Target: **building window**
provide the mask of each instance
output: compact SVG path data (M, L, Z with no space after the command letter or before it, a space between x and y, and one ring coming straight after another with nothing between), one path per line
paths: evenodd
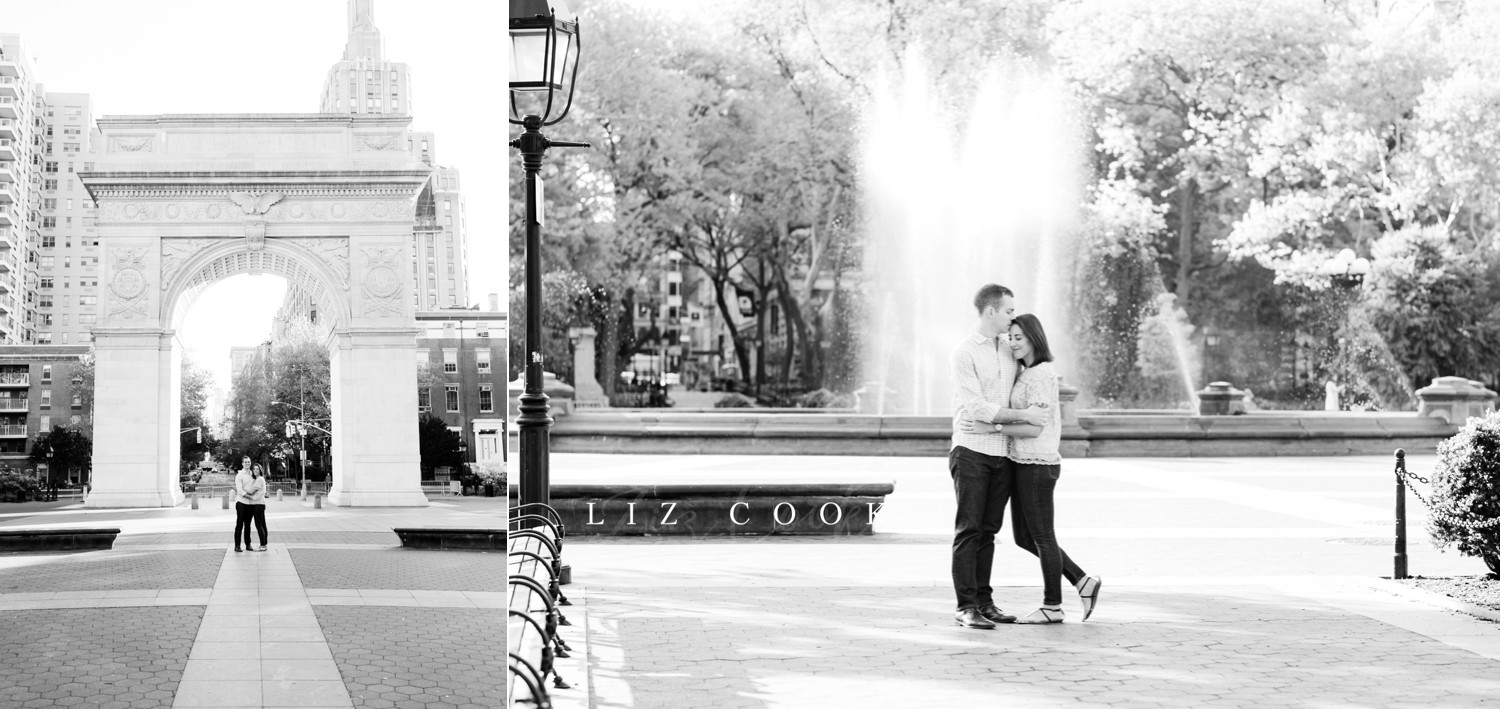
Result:
M97 296L86 295L84 296L80 296L79 304L82 306L95 306L97 301Z
M424 350L418 350L415 357L418 367L424 369L430 366L430 356L428 352Z
M52 365L42 365L41 383L50 383L52 380Z
M38 315L38 324L42 326L51 326L53 323L53 315L50 313L42 313Z
M51 431L50 416L45 415L40 417L39 433L47 433Z
M50 289L54 287L54 279L50 277L43 277L39 279L38 287L42 289Z
M82 403L81 394L75 390L72 394L72 400L71 404L72 408L82 408Z
M50 256L44 256L39 259L39 265L41 268L50 269L54 267L55 261L54 257Z
M48 216L42 218L42 222L41 226L44 228L56 228L56 216Z
M431 409L431 392L429 388L425 387L419 387L418 396L418 404L419 412L429 412Z
M443 353L444 363L444 373L456 373L458 369L457 349L444 349Z
M41 393L41 401L40 406L43 408L50 408L52 395L51 389L44 389Z
M52 344L52 333L38 333L36 336L36 344Z
M487 349L478 349L476 352L476 358L477 373L484 374L490 373L491 369L491 352Z
M479 394L479 410L484 413L488 413L493 412L493 402L492 385L488 384L481 384Z
M58 181L55 179L48 179L44 181L43 190L52 190L54 191L58 189Z
M48 308L53 307L53 297L50 295L42 295L38 297L38 307L43 307Z
M455 413L459 412L459 385L455 384L445 385L445 392L446 410L450 413Z

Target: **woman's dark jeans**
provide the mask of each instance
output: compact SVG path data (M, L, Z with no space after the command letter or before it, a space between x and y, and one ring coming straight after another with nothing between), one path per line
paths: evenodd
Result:
M1056 539L1054 524L1054 492L1060 473L1060 465L1015 463L1014 468L1014 487L1012 499L1012 529L1017 546L1037 556L1040 560L1044 582L1044 605L1050 606L1061 605L1060 577L1064 576L1074 585L1086 575L1060 547Z
M254 514L254 506L240 502L235 502L236 522L234 534L235 545L239 548L243 537L243 547L247 548L251 547L251 524Z
M266 504L251 505L252 509L252 518L262 547L266 546L268 542L268 531L265 516ZM249 542L249 530L247 529L245 533L247 547Z

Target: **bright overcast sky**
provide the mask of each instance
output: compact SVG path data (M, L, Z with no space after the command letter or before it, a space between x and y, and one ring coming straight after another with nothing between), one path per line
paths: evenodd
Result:
M91 94L95 116L182 113L316 113L326 71L342 57L347 35L347 0L255 0L250 3L196 0L47 0L40 2L0 1L0 32L20 34L36 76L49 91ZM506 293L507 251L506 133L505 76L506 4L495 0L374 0L374 19L384 38L387 60L408 63L413 78L412 129L436 132L437 163L460 169L467 209L470 303L487 307L487 292ZM278 276L230 278L203 295L179 334L198 358L227 380L228 346L264 341L285 284Z

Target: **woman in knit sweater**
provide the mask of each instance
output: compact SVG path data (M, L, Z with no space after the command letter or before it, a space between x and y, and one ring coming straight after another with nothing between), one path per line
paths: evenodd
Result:
M1014 464L1014 482L1011 506L1013 531L1016 545L1039 557L1044 579L1044 599L1041 608L1016 622L1024 624L1050 624L1063 622L1064 616L1061 606L1061 577L1066 577L1078 590L1083 608L1083 619L1087 620L1094 609L1102 583L1099 577L1087 575L1061 548L1056 539L1054 493L1060 474L1061 411L1059 404L1059 380L1045 333L1038 318L1030 313L1014 317L1009 333L1012 354L1024 366L1012 390L1010 408L1019 410L1037 406L1048 412L1047 422L1039 427L1022 424L989 424L1009 437L1008 457Z

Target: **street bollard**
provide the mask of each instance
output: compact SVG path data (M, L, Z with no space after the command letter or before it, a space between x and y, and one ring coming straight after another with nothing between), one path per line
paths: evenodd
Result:
M277 491L277 501L279 502L283 500L283 492L280 488Z
M1408 579L1408 562L1406 548L1405 491L1405 453L1403 448L1395 450L1396 462L1395 541L1393 579Z
M322 509L323 494L318 494L314 496L314 509Z
M222 498L222 509L229 509L230 495L226 492Z
M191 497L191 509L195 510L199 509L199 500L197 494L193 494Z

